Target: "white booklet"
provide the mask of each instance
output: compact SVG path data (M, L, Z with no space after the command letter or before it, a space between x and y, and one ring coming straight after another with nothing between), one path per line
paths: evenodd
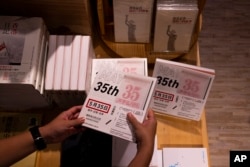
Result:
M157 78L157 83L153 97L151 107L154 111L162 113L187 119L196 120L200 120L201 116L211 88L215 75L215 70L206 68L167 60L156 59L155 65L153 73L153 77Z
M129 123L126 118L128 113L130 112L134 114L138 121L142 122L147 114L148 107L150 103L153 91L156 83L156 79L152 77L148 77L140 75L135 75L123 73L106 68L98 72L93 83L89 93L83 105L82 109L80 113L80 117L85 117L85 121L82 125L108 134L122 138L129 141L135 141L133 134L131 125Z
M163 154L162 159L163 157L163 167L208 167L208 161L207 152L206 148L163 148Z

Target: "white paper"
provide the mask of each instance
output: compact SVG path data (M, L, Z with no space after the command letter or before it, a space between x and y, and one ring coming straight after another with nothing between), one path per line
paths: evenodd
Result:
M163 148L163 167L208 167L208 163L207 152L206 148Z

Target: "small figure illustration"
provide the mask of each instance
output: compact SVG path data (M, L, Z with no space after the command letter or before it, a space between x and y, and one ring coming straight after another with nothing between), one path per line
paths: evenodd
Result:
M128 20L128 15L126 15L125 22L125 23L128 27L128 41L131 42L136 42L135 34L136 26L134 20Z
M175 51L175 41L177 37L176 31L174 30L170 30L171 26L169 24L168 26L167 33L165 33L169 36L168 41L167 47L168 51Z
M0 44L0 65L8 65L9 63L9 57L8 52L6 46L7 45L3 42L1 43Z

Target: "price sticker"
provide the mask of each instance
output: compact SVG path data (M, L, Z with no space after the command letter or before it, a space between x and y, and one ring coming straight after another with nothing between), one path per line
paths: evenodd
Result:
M209 87L211 83L212 78L204 74L198 73L197 73L194 71L189 71L183 70L180 72L179 81L180 79L180 84L177 90L177 93L195 98L202 99L204 100L206 97Z

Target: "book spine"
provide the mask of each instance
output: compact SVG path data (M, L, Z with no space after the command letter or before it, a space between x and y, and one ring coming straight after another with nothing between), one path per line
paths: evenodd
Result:
M72 47L73 37L72 35L68 35L66 36L65 37L65 48L63 64L63 68L62 83L62 90L69 90L70 88L70 79L71 67L72 51Z
M41 48L42 47L41 44L42 42L45 29L45 24L42 20L42 23L39 30L37 31L38 35L38 40L36 40L34 46L32 54L31 72L30 75L30 84L31 84L35 87L36 87L37 77L39 63ZM32 42L31 40L30 42Z
M71 75L70 84L70 90L77 90L78 88L78 79L79 69L80 53L81 40L81 36L80 35L76 35L76 37L75 35L73 40L72 57L71 66L71 70L70 77Z
M46 38L45 40L46 36L46 30L47 32L45 25L44 26L42 34L41 46L39 56L37 71L36 80L35 89L39 91L39 93L41 88L42 72L43 68L43 64L45 57L45 48Z
M55 64L56 50L56 35L49 35L49 42L48 55L46 68L45 81L45 90L52 90L53 88L54 69Z
M96 58L95 52L93 46L91 37L89 35L89 49L87 65L88 65L87 67L85 87L86 93L87 95L90 90L92 81L91 82L92 77L91 79L92 75L92 67L93 63L92 63L94 58Z
M44 55L44 59L42 67L42 75L40 91L41 94L44 94L45 87L45 83L46 67L48 59L48 52L49 40L49 36L48 31L46 31L45 38L45 42Z
M55 67L55 71L54 80L53 89L56 90L61 90L62 74L63 66L64 50L65 36L63 35L58 35L57 38L56 44L57 48L56 50Z
M89 56L90 52L89 54L89 49L90 45L89 36L82 36L81 40L80 57L79 73L78 80L78 90L81 91L85 91L86 89L86 84L87 80L86 79L87 71L88 65L89 67L88 60Z

